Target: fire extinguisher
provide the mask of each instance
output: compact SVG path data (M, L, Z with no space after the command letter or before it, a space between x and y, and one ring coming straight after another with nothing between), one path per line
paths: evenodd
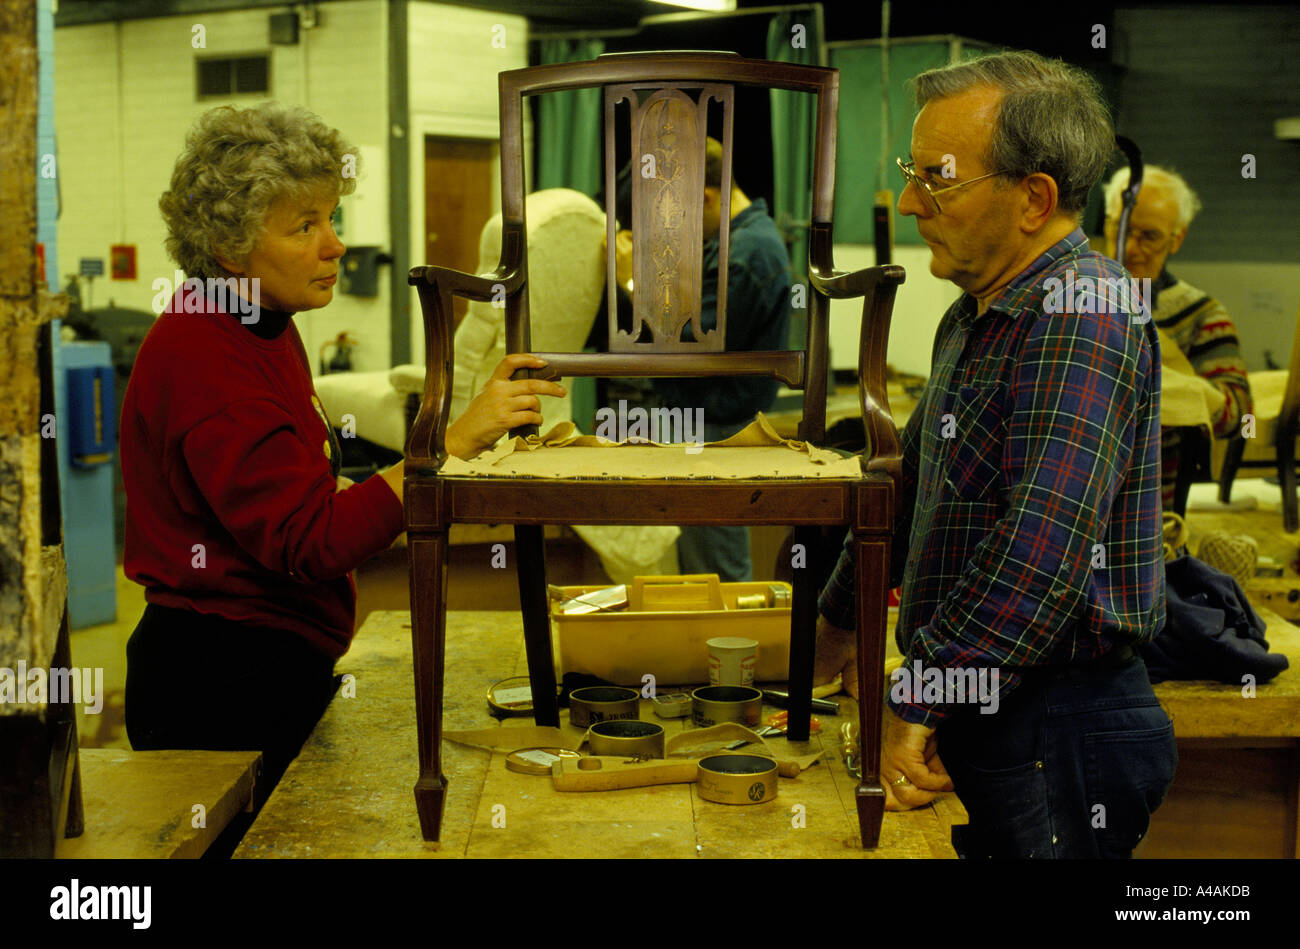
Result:
M320 371L323 376L333 372L352 371L351 354L352 349L358 345L359 341L346 332L341 332L336 338L323 344L320 351ZM326 363L326 352L332 345L335 349L333 357Z

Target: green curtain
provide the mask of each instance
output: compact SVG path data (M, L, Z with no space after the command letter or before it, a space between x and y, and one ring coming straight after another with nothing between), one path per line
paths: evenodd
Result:
M773 216L790 249L793 279L797 282L806 280L808 257L808 229L811 213L811 174L815 128L815 98L812 94L773 89L770 94L773 155ZM812 9L783 12L773 17L769 25L767 41L767 55L770 60L805 65L818 65L822 41L818 28L819 20Z
M602 101L599 87L568 92L547 93L540 97L537 136L537 180L534 190L561 187L570 188L594 197L603 185ZM594 59L605 50L601 40L543 40L540 44L540 62L544 65Z
M829 65L841 71L840 87L835 208L835 238L838 243L873 244L872 210L878 185L881 150L881 53L879 45L837 46L830 51ZM950 48L948 41L889 45L889 79L890 139L887 145L886 184L897 200L904 184L893 157L906 157L910 150L911 130L916 110L904 83L922 71L949 64ZM895 211L895 244L923 244L912 221L898 218ZM959 58L966 59L984 52L981 47L963 42Z

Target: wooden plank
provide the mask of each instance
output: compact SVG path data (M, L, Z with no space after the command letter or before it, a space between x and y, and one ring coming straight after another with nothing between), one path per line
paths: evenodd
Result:
M0 667L15 669L20 659L33 666L38 658L48 660L49 651L40 629L43 620L40 527L39 436L15 434L0 434ZM19 712L19 706L0 702L0 718ZM0 325L0 340L5 336L4 328Z
M48 665L54 652L66 609L68 583L62 545L44 547L41 552L41 576L43 583L41 606L42 619L37 632L38 647L28 662L30 667L37 665Z
M1179 759L1174 785L1155 815L1140 854L1141 858L1284 858L1296 855L1295 787L1297 778L1295 742L1288 748L1252 748L1248 739L1234 748L1223 743L1194 740L1179 741Z
M238 813L247 809L253 797L255 774L260 768L260 752L250 751L227 752L182 750L136 752L125 749L80 749L86 831L80 837L61 840L56 849L56 858L198 858Z
M1260 737L1300 738L1300 629L1265 608L1257 610L1267 625L1266 635L1271 651L1283 653L1291 659L1291 666L1268 683L1256 685L1253 698L1244 696L1242 684L1227 684L1201 680L1163 682L1154 687L1155 693L1174 723L1177 738Z
M1290 575L1285 577L1269 578L1260 577L1252 579L1244 588L1251 605L1257 610L1268 609L1289 623L1300 619L1300 578Z
M34 247L36 228L35 170L36 165L37 99L38 64L36 34L36 3L32 0L0 0L0 90L0 141L5 145L0 151L0 246L6 249L0 257L0 298L20 298L30 305L35 293ZM0 379L0 394L4 394L4 383Z

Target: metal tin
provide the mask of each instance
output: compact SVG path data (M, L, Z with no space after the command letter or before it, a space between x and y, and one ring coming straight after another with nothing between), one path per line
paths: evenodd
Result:
M762 694L760 690L746 686L709 686L695 689L692 693L693 725L702 728L729 722L737 722L748 727L757 727L761 716Z
M531 690L531 681L528 676L519 676L502 680L493 684L487 691L487 699L490 713L496 718L531 716L535 713Z
M506 769L520 773L538 775L551 775L553 763L565 758L580 758L579 754L573 750L555 747L534 747L520 749L509 754L505 760Z
M639 718L639 694L635 689L613 686L594 686L574 690L570 695L570 725L586 730L590 725L600 722L615 720L635 720Z
M724 804L756 804L773 800L777 796L778 770L776 761L770 758L754 755L737 754L733 755L714 755L699 759L696 785L700 796L706 800Z
M663 726L652 722L615 720L595 723L590 728L587 735L587 743L593 755L623 756L660 759L664 758L665 734Z

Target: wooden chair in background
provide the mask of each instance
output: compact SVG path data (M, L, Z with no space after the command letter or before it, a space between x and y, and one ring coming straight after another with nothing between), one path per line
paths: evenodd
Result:
M837 70L744 59L729 53L650 53L599 56L595 61L518 69L500 73L503 240L500 264L491 275L474 276L435 266L413 268L409 281L418 288L425 326L427 376L423 399L407 446L405 497L411 576L412 626L420 772L414 793L425 840L438 840L447 782L440 769L448 526L453 522L514 523L526 650L537 725L559 725L542 532L545 524L793 525L797 542L814 545L818 525L839 524L852 531L856 557L862 775L855 797L864 847L877 845L885 800L879 777L883 656L898 443L888 408L884 362L893 297L905 274L900 266L881 266L845 275L832 268L832 221L838 88ZM593 87L604 88L608 247L614 248L615 106L627 102L632 156L656 155L657 177L633 176L634 324L631 334L620 331L611 305L608 353L537 353L549 363L538 375L628 377L772 376L805 394L799 439L818 446L824 438L829 298L864 298L859 386L870 443L855 478L772 477L771 451L792 455L788 448L752 448L752 474L739 479L693 479L655 475L630 479L579 477L446 476L442 471L451 391L453 297L504 301L509 352L531 352L522 115L526 95ZM725 319L745 317L726 308L734 88L739 84L812 93L817 97L810 244L807 338L801 350L725 353ZM710 103L722 111L723 168L717 327L706 333L700 326L705 140ZM789 739L807 741L815 641L817 589L808 571L796 571L791 616ZM616 299L613 253L607 259L608 299ZM553 452L629 450L558 448ZM681 339L688 324L694 338ZM708 459L709 448L691 458Z
M1300 505L1297 498L1296 441L1300 431L1300 317L1298 315L1288 370L1272 370L1248 373L1255 419L1255 437L1250 440L1237 433L1229 442L1219 478L1220 501L1230 503L1233 480L1240 468L1275 468L1281 487L1284 528L1288 533L1300 529Z

